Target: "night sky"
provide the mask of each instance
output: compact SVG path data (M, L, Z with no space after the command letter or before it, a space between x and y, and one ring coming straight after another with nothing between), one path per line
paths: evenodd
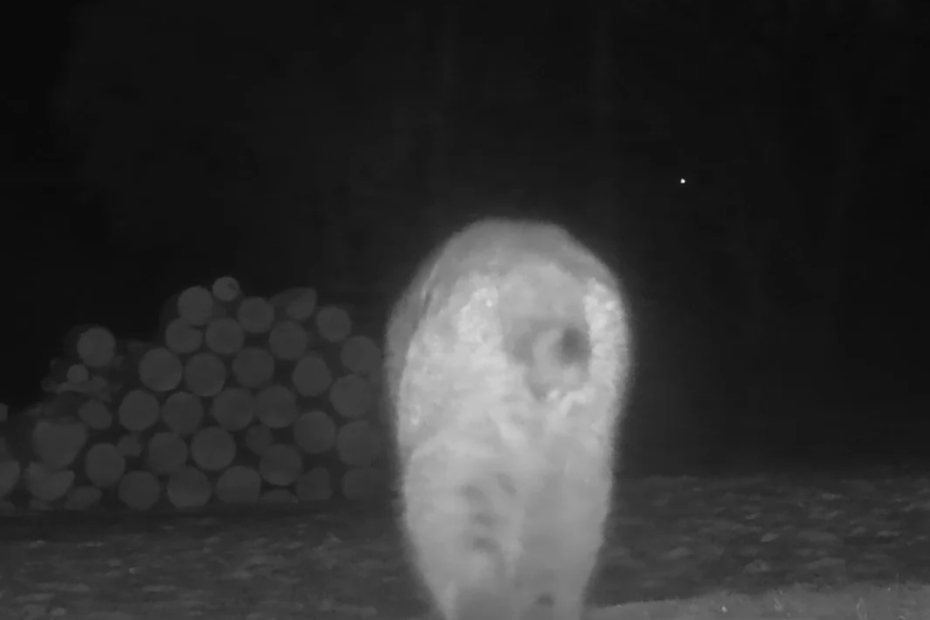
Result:
M17 410L43 397L39 385L70 327L90 322L108 326L121 338L151 339L170 294L224 275L235 275L250 294L269 295L297 284L313 286L334 303L345 299L379 317L435 242L480 215L517 215L558 221L608 260L628 289L637 337L637 382L630 412L634 454L671 442L681 457L641 457L643 468L725 467L760 449L775 459L925 458L930 419L927 269L930 264L928 169L927 8L893 3L885 14L853 2L836 15L814 2L794 13L771 3L620 3L611 20L582 2L569 12L467 8L445 14L438 3L416 11L349 3L330 13L294 1L265 9L225 2L105 2L54 8L1 18L7 63L0 93L7 147L2 150L4 330L0 398Z

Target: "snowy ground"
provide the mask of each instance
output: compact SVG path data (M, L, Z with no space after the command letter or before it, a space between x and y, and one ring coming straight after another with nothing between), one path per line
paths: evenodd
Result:
M930 582L930 480L918 477L790 478L761 477L737 479L659 478L623 483L600 573L592 593L592 619L834 619L930 618ZM54 617L109 620L196 618L290 619L420 618L426 609L407 570L389 510L349 508L320 510L227 512L203 516L55 516L0 518L0 620Z

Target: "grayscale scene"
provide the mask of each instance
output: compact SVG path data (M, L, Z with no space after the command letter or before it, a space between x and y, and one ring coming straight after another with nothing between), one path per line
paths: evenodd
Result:
M556 3L66 0L11 5L0 19L5 66L0 92L0 281L4 295L0 365L0 620L330 619L449 620L928 620L930 613L930 255L930 3L913 0L672 0Z

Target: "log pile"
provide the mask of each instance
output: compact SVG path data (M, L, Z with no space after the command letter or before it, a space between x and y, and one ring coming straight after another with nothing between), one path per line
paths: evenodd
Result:
M153 342L120 341L103 326L82 326L68 335L64 358L54 361L45 387L50 397L10 422L0 416L0 491L0 500L14 507L81 510L113 506L142 510L201 507L213 502L236 504L313 502L338 497L358 501L376 499L384 493L383 438L375 416L381 353L374 339L354 333L350 315L338 306L320 306L313 289L290 289L269 299L244 295L233 278L220 278L209 288L196 286L177 294L165 308L162 332Z

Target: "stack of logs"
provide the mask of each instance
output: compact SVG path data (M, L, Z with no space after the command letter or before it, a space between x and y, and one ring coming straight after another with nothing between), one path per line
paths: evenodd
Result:
M244 296L233 278L219 278L210 289L194 286L176 296L157 343L120 342L103 326L86 326L75 330L68 340L65 359L53 364L53 376L46 386L50 398L5 423L6 409L0 410L0 428L8 427L0 441L0 501L13 508L26 503L31 509L87 509L114 505L139 510L201 507L212 502L235 504L314 502L338 496L351 500L376 499L384 492L382 431L377 418L378 387L381 353L374 339L354 333L350 314L337 306L319 306L313 289L292 289L268 299Z

